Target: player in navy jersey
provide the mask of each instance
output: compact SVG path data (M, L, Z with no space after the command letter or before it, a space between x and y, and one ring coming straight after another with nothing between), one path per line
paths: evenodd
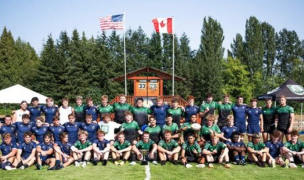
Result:
M198 114L200 110L199 106L197 106L194 104L195 98L194 96L190 95L188 97L188 104L185 108L184 117L185 115L185 122L190 122L190 119L191 115L195 115L193 114L197 115Z
M78 139L78 132L82 123L78 122L75 122L75 116L73 114L69 114L71 115L68 115L69 122L65 123L63 126L65 127L65 131L68 133L68 137L69 143L74 144Z
M49 165L48 171L49 170L55 170L55 159L53 156L54 149L53 148L53 143L51 143L52 138L52 134L48 133L43 135L45 136L43 137L44 141L44 142L38 144L36 148L37 154L36 158L37 162L36 167L38 170L41 170L44 164Z
M232 135L234 132L238 132L238 128L235 126L234 125L234 117L232 115L228 115L227 120L227 125L222 128L222 135L223 135L222 139L226 142L231 142L232 140Z
M97 133L97 141L96 139L93 143L93 147L94 155L93 165L97 165L98 161L101 161L102 159L102 165L105 166L106 166L108 160L110 149L110 145L109 141L105 139L105 132L98 130Z
M92 119L93 121L97 121L98 115L98 108L93 104L93 100L92 97L87 97L87 100L86 98L87 105L85 107L84 112L85 110L85 115L89 115L88 114L92 115Z
M2 142L0 146L0 151L2 155L0 157L0 167L3 169L7 170L11 170L16 169L12 167L12 164L15 159L15 158L17 151L17 147L16 143L12 142L12 135L9 133L4 133L2 137Z
M24 142L24 133L30 131L31 131L32 127L36 126L35 125L35 124L30 122L29 116L28 114L24 114L23 116L22 114L22 122L17 122L13 124L16 126L16 131L17 143L22 144L20 143Z
M267 157L268 164L273 167L275 167L275 164L278 164L283 167L287 166L285 164L285 163L282 158L283 154L283 152L282 148L284 145L279 139L281 134L279 131L275 130L271 135L271 140L270 140L265 143L266 147L268 147L269 151L269 155Z
M12 137L12 142L15 143L16 143L16 137L15 133L16 131L16 127L13 123L12 125L12 117L10 115L6 115L4 119L4 124L1 124L0 122L0 133L3 141L4 137L2 136L6 133L10 133Z
M236 104L232 106L232 110L234 118L234 124L238 129L238 130L241 134L241 138L243 138L246 133L246 114L245 112L248 107L246 104L243 104L243 96L239 95L238 97L237 95L237 102Z
M46 100L46 104L47 102L46 106L43 106L42 111L44 113L45 117L45 122L49 123L50 124L52 123L53 117L57 114L55 113L59 110L58 109L55 105L54 107L53 100L52 98L48 97Z
M50 125L48 130L53 134L54 143L59 142L60 140L60 133L64 132L65 131L65 127L64 126L60 124L59 118L58 116L54 116L53 119L53 123Z
M31 100L31 105L27 107L27 109L30 113L30 121L34 123L35 123L36 117L41 116L43 106L41 105L39 105L39 99L37 97L33 97Z
M23 142L19 144L18 149L17 155L15 160L13 164L14 167L21 169L25 169L29 167L34 164L35 160L36 160L35 156L36 152L36 146L37 146L35 142L33 142L31 138L32 134L31 132L25 132L23 136L24 136L24 140Z
M62 132L60 135L60 141L55 143L54 145L55 155L56 161L55 166L57 170L61 169L68 166L74 162L74 160L71 154L71 149L72 145L68 140L68 135L66 132Z
M229 154L231 158L229 159L234 159L234 164L241 165L246 165L245 159L246 151L246 147L242 140L241 142L240 139L240 133L236 131L232 133L232 136L231 141L227 142L226 144L229 150Z
M246 111L248 125L247 126L247 130L248 142L251 142L252 140L252 136L254 133L258 134L262 131L263 133L263 118L261 109L257 108L257 99L252 99L250 100L251 104L251 107L247 108Z
M87 114L85 118L86 118L86 119L85 123L82 123L80 127L80 129L81 129L88 132L88 141L89 139L92 143L97 139L96 134L97 130L98 132L99 126L96 121L92 122L93 115L89 114Z
M31 131L35 137L37 139L35 140L33 141L38 144L43 142L44 141L43 139L44 135L48 132L48 126L44 125L44 118L40 116L36 118L36 125L32 127Z
M152 105L150 108L151 110L151 114L153 114L156 119L157 123L160 127L163 127L165 124L165 119L167 115L167 111L170 107L169 105L165 105L164 106L162 97L158 97L157 99L157 103L156 105Z

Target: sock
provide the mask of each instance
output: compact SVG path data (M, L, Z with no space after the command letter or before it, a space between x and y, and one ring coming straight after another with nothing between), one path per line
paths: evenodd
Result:
M178 161L177 160L173 160L173 164L176 165L178 164Z
M234 158L237 163L239 160L239 155L236 155Z
M103 164L104 166L107 164L107 160L103 160L102 166Z
M244 161L245 161L245 156L241 156L241 160Z
M28 164L24 164L24 168L28 168L30 166Z
M131 161L136 161L136 154L135 153L131 153Z

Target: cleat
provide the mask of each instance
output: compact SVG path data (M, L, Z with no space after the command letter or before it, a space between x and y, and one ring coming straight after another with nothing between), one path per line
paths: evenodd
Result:
M211 162L208 166L209 168L213 168L214 167L212 163Z
M134 161L133 161L129 164L131 165L135 165L138 164Z
M14 170L17 169L10 166L5 166L5 170Z
M56 170L55 166L51 167L50 167L46 170Z
M38 163L36 165L37 170L42 170L42 165Z
M166 161L161 161L161 165L165 165L166 163ZM174 165L174 162L173 163Z
M290 165L290 168L297 168L297 165L294 163L290 163L289 167Z
M157 161L153 161L152 164L157 165L159 163Z
M125 162L123 161L121 161L119 165L122 165L120 166L124 165Z
M185 164L186 168L191 168L193 166L190 164L186 164L186 166Z
M119 165L120 163L117 161L114 162L115 165Z
M95 161L95 160L91 163L95 166L97 166L98 162L99 161Z
M82 165L83 168L85 168L87 163L85 162L83 162Z
M199 168L204 168L205 166L205 164L199 164L195 166Z
M75 162L75 167L79 167L80 165L80 163L76 161Z
M225 164L225 168L231 168L231 165L229 164Z

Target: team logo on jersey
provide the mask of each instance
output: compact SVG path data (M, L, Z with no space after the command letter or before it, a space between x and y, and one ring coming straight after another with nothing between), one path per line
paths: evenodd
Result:
M45 127L43 130L43 131L47 131Z
M63 129L59 129L59 132L63 131L61 130Z
M287 86L291 92L292 92L298 95L304 95L304 88L302 86L298 85L287 85Z
M95 129L95 126L92 126L92 129Z
M255 113L258 113L258 111L257 109Z

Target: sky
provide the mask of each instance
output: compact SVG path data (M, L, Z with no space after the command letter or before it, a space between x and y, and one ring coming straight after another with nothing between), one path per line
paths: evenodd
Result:
M54 39L58 39L61 31L67 31L70 37L74 28L81 32L85 32L87 37L96 37L101 34L99 23L99 18L109 15L122 14L125 10L126 29L130 28L135 31L140 25L149 38L154 30L152 19L157 18L161 18L174 17L174 32L179 38L184 31L189 38L192 50L197 50L200 43L201 31L204 17L210 16L221 24L223 29L225 38L223 44L224 50L230 49L230 45L238 32L244 36L246 20L251 16L255 16L260 22L267 22L275 28L277 33L284 28L296 31L300 40L304 40L304 0L212 0L155 0L151 1L135 0L118 0L114 1L96 0L6 0L0 0L0 30L1 34L4 27L11 31L15 39L19 37L24 41L29 42L39 55L47 38L51 34ZM118 31L121 35L124 31ZM106 33L111 34L111 30Z

